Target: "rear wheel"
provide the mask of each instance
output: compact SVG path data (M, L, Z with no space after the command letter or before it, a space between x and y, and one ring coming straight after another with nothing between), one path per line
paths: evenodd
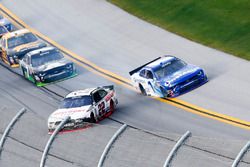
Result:
M90 122L92 123L96 123L96 121L93 113L91 113L90 118Z
M141 84L139 84L139 87L142 95L146 96L147 95L145 90Z
M114 111L114 103L111 99L110 104L110 112L113 113Z

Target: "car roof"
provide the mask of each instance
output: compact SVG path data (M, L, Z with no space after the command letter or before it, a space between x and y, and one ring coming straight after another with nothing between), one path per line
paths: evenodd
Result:
M28 56L31 57L31 56L39 54L50 51L54 50L57 48L50 46L46 46L48 47L45 47L38 49L32 51L28 53Z
M6 39L16 36L19 36L26 33L30 33L31 32L27 29L22 29L18 30L11 32L6 33L3 37L3 38L7 38Z
M88 88L83 90L79 90L69 93L66 97L66 98L75 97L79 96L90 95L91 93L92 92L98 88Z
M174 59L176 59L176 57L172 56L164 56L159 59L145 66L145 68L153 69L157 67L159 67L159 65L164 64Z

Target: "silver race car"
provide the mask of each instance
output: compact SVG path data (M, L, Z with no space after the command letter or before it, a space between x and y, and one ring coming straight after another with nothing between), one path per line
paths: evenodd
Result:
M65 117L69 116L70 120L65 124L63 129L69 130L83 127L85 122L89 122L94 123L112 114L115 108L118 103L115 92L114 88L111 84L111 86L106 86L94 88L89 88L84 90L80 90L72 92L65 97L61 103L59 108L50 115L48 119L48 128L49 132L53 131L60 123Z

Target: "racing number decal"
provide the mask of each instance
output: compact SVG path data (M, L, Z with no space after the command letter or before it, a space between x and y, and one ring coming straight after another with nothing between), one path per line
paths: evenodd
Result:
M101 116L104 115L105 111L105 106L104 102L100 102L102 103L98 104L99 115Z

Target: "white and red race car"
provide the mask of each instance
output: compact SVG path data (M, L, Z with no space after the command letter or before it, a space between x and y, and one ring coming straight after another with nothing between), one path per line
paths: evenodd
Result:
M59 108L50 115L48 119L48 128L49 132L53 131L60 123L65 117L69 116L70 120L65 124L63 129L75 129L79 127L82 127L85 122L89 122L94 123L108 116L113 113L115 108L118 103L113 85L109 86L106 86L75 91L70 93L65 97L61 103Z

